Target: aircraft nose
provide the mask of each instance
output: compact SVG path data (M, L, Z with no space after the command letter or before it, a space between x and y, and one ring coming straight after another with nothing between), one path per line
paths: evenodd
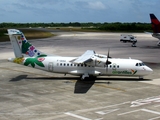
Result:
M153 71L150 67L146 66L146 70L148 73L152 73Z

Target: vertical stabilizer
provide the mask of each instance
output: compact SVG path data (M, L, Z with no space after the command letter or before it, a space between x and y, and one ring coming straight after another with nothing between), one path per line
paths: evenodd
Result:
M14 29L8 29L8 34L13 48L16 59L17 58L25 56L28 57L36 57L40 55L45 54L41 52L34 47L36 46L34 46L30 43L28 42L24 35L20 30Z
M160 22L159 21L154 14L150 14L151 23L152 25L153 33L160 33Z

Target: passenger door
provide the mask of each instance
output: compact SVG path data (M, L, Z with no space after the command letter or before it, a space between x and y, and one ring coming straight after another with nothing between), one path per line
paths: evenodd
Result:
M48 71L53 72L53 68L55 68L53 66L53 62L49 62L48 65Z

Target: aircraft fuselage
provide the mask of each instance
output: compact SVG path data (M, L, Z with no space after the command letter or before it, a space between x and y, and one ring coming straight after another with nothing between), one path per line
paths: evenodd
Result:
M99 60L95 59L94 61L89 64L74 64L73 62L69 62L72 60L77 58L75 57L64 57L48 56L46 57L34 57L18 58L12 59L12 61L18 63L35 68L51 72L58 73L66 74L79 75L77 76L87 74L90 76L100 76L98 75L105 76L136 76L141 77L148 74L150 72L152 72L152 70L139 60L131 59L125 59L113 58L109 58L109 61L112 63L108 65L106 65L106 58L100 58ZM21 63L19 62L20 60L21 62ZM15 59L20 59L18 60Z

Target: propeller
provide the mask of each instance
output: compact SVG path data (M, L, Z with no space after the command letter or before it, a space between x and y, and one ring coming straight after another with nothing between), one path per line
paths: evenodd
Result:
M109 50L111 49L108 49L108 51L106 63L106 67L107 67L106 71L108 74L108 65L112 63L107 59L112 57L109 56Z
M109 50L111 49L108 49L107 60L106 61L106 65L112 64L110 63L112 62L108 61L108 58L112 58L109 56Z

